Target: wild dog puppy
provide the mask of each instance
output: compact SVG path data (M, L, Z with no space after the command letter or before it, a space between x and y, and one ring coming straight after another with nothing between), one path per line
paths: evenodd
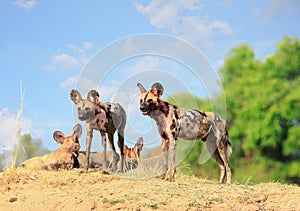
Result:
M175 156L176 152L177 138L181 138L187 140L201 140L205 142L208 150L212 156L217 162L220 168L221 173L220 176L220 182L224 184L225 176L227 176L227 183L231 183L231 170L228 161L232 151L225 120L213 112L207 112L182 108L171 104L160 99L164 90L163 86L159 83L153 84L150 91L147 91L139 82L137 85L140 91L140 110L144 116L146 115L155 120L158 128L159 133L162 139L163 163L162 176L160 177L165 178L168 167L168 150L170 153L170 175L169 180L174 182L174 176L176 171Z
M133 159L138 161L142 160L140 158L140 152L142 151L143 145L143 139L141 136L137 141L133 148L129 148L126 144L124 147L124 157L128 159Z
M125 171L128 170L136 168L138 164L138 161L140 161L140 152L142 151L143 145L143 139L141 136L137 141L133 148L130 148L126 145L124 145L124 149L125 167ZM104 164L103 156L103 152L90 152L90 157L89 168L103 168ZM78 158L79 166L80 167L84 167L87 165L86 160L85 152L80 150ZM114 159L114 154L112 151L108 151L107 153L106 151L106 156L108 163L108 168L112 168L112 163ZM119 162L120 158L119 154L117 154L117 158L116 161Z
M67 169L71 169L78 164L77 157L79 152L80 146L79 139L82 133L82 128L80 124L76 124L74 128L71 136L66 136L60 131L56 131L53 133L53 137L56 142L63 145L55 151L49 154L32 158L25 161L19 165L19 168L22 168L34 170L48 170Z
M117 155L114 143L114 134L117 130L118 134L118 145L120 149L121 155L121 161L118 169L122 172L124 163L123 156L124 158L124 131L126 123L126 114L124 110L119 103L103 103L98 100L100 96L98 92L92 89L88 94L86 99L82 99L81 94L75 90L70 91L70 97L76 106L79 120L86 122L87 137L86 138L86 155L87 163L86 170L88 170L89 164L90 155L90 151L93 134L93 130L97 130L100 131L102 141L103 155L103 168L107 169L108 166L106 150L106 141L107 143L106 134L107 134L110 147L113 153L114 157L113 165L112 167L114 172L117 168Z
M141 136L137 141L133 148L129 148L126 144L124 147L124 149L125 165L127 170L129 170L137 168L139 162L141 161L140 154L143 148L143 139Z

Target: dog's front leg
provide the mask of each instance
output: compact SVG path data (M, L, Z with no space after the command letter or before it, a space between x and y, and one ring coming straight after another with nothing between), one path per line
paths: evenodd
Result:
M91 129L87 129L86 145L86 157L87 161L86 164L87 164L85 168L86 170L87 171L88 171L89 165L90 164L89 160L90 156L90 152L91 144L93 136L93 130Z
M165 179L166 174L168 170L168 156L169 144L169 140L167 139L162 139L162 146L163 160L162 173L160 177L162 178L160 179Z
M102 144L103 156L103 169L106 170L107 170L108 166L108 163L106 153L106 148L107 142L106 135L105 133L101 133Z
M170 159L170 176L169 180L170 182L174 182L175 180L176 164L176 149L177 141L174 137L169 140L170 144L169 142Z

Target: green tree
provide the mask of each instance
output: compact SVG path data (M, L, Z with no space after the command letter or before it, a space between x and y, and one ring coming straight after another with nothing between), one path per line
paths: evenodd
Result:
M202 99L196 96L191 93L185 92L181 92L183 93L176 93L171 96L168 96L165 100L170 103L174 105L179 106L186 108L192 109L209 110L207 109L211 110L210 107L211 104L210 103L208 99Z
M13 148L14 153L17 157L16 164L17 166L24 161L31 158L49 153L50 153L50 150L45 147L41 139L38 139L32 138L30 134L26 134L21 137L18 147L14 146L14 150ZM10 154L8 151L4 151L0 156L0 171L3 171L10 159L10 157L9 159Z
M300 141L299 143L300 133L299 126L300 116L300 85L300 42L296 37L290 36L284 36L281 42L276 45L277 49L275 53L267 57L264 62L260 62L255 56L251 48L245 44L243 44L231 50L225 58L224 66L219 70L225 91L227 103L228 114L227 118L230 125L230 134L233 141L234 150L237 156L246 158L250 163L255 160L266 166L270 166L287 173L284 175L279 175L281 179L285 180L291 177L296 178L300 178L300 167L294 164L290 165L299 159ZM285 165L289 170L283 169Z
M17 157L17 165L28 159L32 158L33 157L40 156L51 152L43 145L43 143L42 139L38 139L32 138L30 134L26 134L22 136L20 140L18 152Z

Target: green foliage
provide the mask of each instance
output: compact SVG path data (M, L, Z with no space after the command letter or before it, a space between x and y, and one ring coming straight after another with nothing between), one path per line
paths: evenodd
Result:
M17 165L30 158L43 155L51 152L46 148L45 148L41 139L36 139L32 138L30 134L26 134L22 136L19 145L19 151L17 159Z
M177 106L181 106L190 109L195 109L206 110L210 110L210 104L208 100L209 99L202 99L198 97L193 95L194 94L183 92L185 93L177 93L171 96L168 96L165 100L170 103Z
M30 158L46 154L51 152L43 145L43 143L41 139L36 139L32 138L30 134L26 134L21 137L18 147L19 147L17 150L15 145L14 150L15 151L19 150L17 155L16 162L16 166L17 166L24 161ZM9 155L9 153L7 152L2 153L4 154L0 154L0 171L3 171L6 164L6 159L10 160Z
M281 42L277 43L277 50L274 54L267 57L264 62L257 61L250 47L245 44L241 45L230 51L225 60L223 67L219 70L222 78L226 96L228 113L227 119L230 124L230 136L233 141L234 151L238 152L237 156L246 158L259 157L259 160L266 159L264 166L267 167L269 163L278 167L277 170L286 167L282 172L284 172L281 178L284 182L291 176L300 178L300 174L295 175L295 172L300 172L300 165L296 171L294 166L292 171L287 170L290 163L299 158L300 144L299 145L300 132L299 128L300 114L300 76L300 42L296 37L290 36L284 36Z
M270 55L263 61L257 59L251 47L246 44L242 44L231 50L227 55L225 59L224 64L219 70L226 97L227 111L226 119L229 125L229 134L232 142L233 152L230 162L233 170L233 175L234 179L240 182L250 181L255 182L269 181L292 182L300 183L300 92L300 42L298 38L293 36L283 36L282 41L276 45L277 50L274 54ZM218 179L219 171L218 167L215 162L211 159L203 165L199 165L199 156L204 146L200 141L195 143L190 153L185 160L192 168L193 173L202 177ZM222 96L217 96L210 101L207 99L200 99L194 96L183 93L170 97L169 102L175 103L179 101L183 107L190 107L192 101L194 102L193 107L203 110L210 110L211 101L218 105L218 99L222 99ZM177 100L172 101L172 97Z

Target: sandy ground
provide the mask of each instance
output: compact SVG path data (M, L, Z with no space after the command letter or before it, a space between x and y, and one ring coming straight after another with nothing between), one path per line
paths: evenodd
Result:
M82 173L77 169L69 171L58 171L54 172L44 171L33 172L21 171L6 172L0 174L0 210L84 210L300 210L300 187L293 185L285 185L277 183L264 183L253 185L234 184L230 185L224 184L220 184L216 181L203 180L199 178L177 174L175 182L170 182L163 180L154 178L146 179L134 179L126 178L115 175L105 175L98 171L91 171L87 173Z

